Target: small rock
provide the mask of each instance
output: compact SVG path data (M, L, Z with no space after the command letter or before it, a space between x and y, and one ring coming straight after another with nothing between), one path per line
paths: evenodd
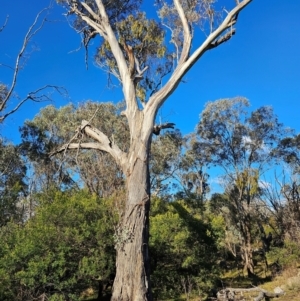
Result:
M281 289L283 288L277 287L274 289L274 293L277 294L281 294L285 292Z

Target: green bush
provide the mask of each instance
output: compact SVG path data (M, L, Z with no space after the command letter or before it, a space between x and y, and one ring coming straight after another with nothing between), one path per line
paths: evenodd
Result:
M298 244L289 240L286 240L283 247L272 247L270 251L267 254L267 259L268 261L271 265L275 263L281 267L281 268L285 268L292 267L296 265L296 263L300 261L300 248Z
M22 227L12 223L0 229L0 239L2 243L0 247L0 300L23 300L32 300L45 294L50 301L65 300L79 300L81 293L86 289L90 287L98 288L99 282L109 278L110 274L114 272L114 263L115 253L113 245L113 222L115 218L112 214L110 201L100 199L85 192L84 191L74 193L66 192L53 192L44 199L40 195L41 205L37 210L35 216Z
M166 203L160 200L153 200L154 213L151 217L150 230L150 245L152 272L151 278L154 296L161 299L166 298L173 298L177 297L183 293L188 294L195 294L203 296L212 288L218 275L218 271L216 263L217 250L212 229L204 222L200 214L183 201L178 201L170 203Z

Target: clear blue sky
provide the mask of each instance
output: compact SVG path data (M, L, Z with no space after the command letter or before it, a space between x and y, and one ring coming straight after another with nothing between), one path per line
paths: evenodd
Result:
M245 96L250 100L253 109L263 105L272 105L281 122L300 131L299 117L300 77L300 0L254 0L240 15L236 34L230 41L207 53L202 58L192 69L178 89L168 100L160 112L163 121L175 122L177 126L185 133L193 131L205 103L217 99L238 96ZM58 107L66 104L71 101L77 103L89 99L97 101L122 101L122 96L120 88L107 89L107 78L100 69L95 67L91 58L88 71L85 69L84 50L73 52L80 45L80 37L71 29L63 15L64 10L55 4L49 17L53 22L47 23L41 32L35 37L33 45L39 50L32 53L24 69L20 75L16 91L20 97L25 96L28 92L46 84L62 85L69 90L70 99L63 99L57 96L54 103ZM23 37L39 10L48 5L49 0L1 0L0 25L4 22L6 14L10 15L8 25L0 35L0 63L13 64L14 59L22 44ZM0 133L10 139L18 141L18 128L26 118L31 119L45 104L27 103L1 126ZM0 66L0 81L9 84L11 79L11 72L7 69ZM146 7L152 8L153 0L146 0ZM93 56L92 48L89 55Z

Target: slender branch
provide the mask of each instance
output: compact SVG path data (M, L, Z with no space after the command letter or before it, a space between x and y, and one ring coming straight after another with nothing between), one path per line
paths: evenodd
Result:
M53 93L55 91L64 96L64 98L67 94L67 92L65 88L52 85L46 85L36 90L31 92L24 98L20 101L18 103L15 107L8 112L0 116L0 123L1 123L9 116L18 110L23 104L29 100L36 102L52 101L51 95L50 93L46 94L39 95L39 93L40 93L47 90L52 89Z
M35 29L36 25L39 20L42 13L49 9L49 7L45 8L38 13L33 23L30 27L25 36L20 52L18 53L14 69L14 71L11 85L5 96L2 100L0 104L0 112L3 111L7 104L7 103L11 97L14 90L15 89L18 77L21 66L20 67L20 62L29 43L36 34L41 30L43 26L46 21L46 18L43 18L43 19L40 26L39 27ZM21 106L26 100L25 99L22 103L22 100L19 106Z
M87 3L83 2L81 2L81 5L91 14L94 19L100 22L101 22L101 18L93 11Z
M138 73L139 74L135 77L139 76L137 77L143 77L143 75L148 68L150 66L146 66L142 69L144 70L140 70L140 66L139 62L135 56L134 57L136 70Z
M3 67L13 70L14 70L14 67L1 63L0 62L0 66Z
M0 29L0 32L2 32L6 26L8 22L9 16L10 15L7 15L5 21L3 25Z
M173 43L176 49L176 62L178 65L179 57L179 45L175 42L177 41L173 38L174 36L174 32L172 28L166 24L164 23L161 24L166 27L166 28L170 30L171 34L171 38L172 37L170 42Z

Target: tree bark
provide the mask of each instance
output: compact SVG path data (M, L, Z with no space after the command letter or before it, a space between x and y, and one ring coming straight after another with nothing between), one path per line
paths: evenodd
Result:
M251 232L250 225L245 224L243 228L244 231L243 232L244 235L242 247L242 257L244 262L244 266L243 271L245 275L245 272L247 276L250 277L254 275L254 271L253 254L251 243Z
M112 301L120 300L125 301L151 301L152 297L150 283L150 271L148 250L149 232L150 189L150 185L148 163L148 148L141 142L140 147L136 147L132 154L132 165L129 169L131 173L127 175L127 198L124 212L116 237L117 260L116 261L116 275L113 287Z

